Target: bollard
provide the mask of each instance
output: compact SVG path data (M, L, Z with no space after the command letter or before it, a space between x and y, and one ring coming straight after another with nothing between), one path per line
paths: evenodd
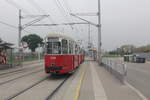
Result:
M123 68L124 76L127 76L127 69L126 64L123 64Z
M110 59L110 63L108 71L111 72L112 62Z

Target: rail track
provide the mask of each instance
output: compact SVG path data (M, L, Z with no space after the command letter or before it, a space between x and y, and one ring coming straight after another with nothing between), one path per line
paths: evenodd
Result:
M23 93L28 91L34 87L39 85L41 83L48 79L50 77L45 77L45 78L40 80L32 85L21 91L13 95L8 97L6 100L10 100L14 99L18 96L22 94L23 94ZM67 80L69 77L68 75L54 90L46 97L46 100L52 100L52 98L63 85Z
M69 77L68 75L67 78L66 78L53 90L51 94L48 94L50 95L46 97L46 100L52 100L52 98L63 85L68 79Z
M32 85L21 91L7 98L6 100L11 100L25 92L34 87L46 80L48 77L45 78L40 80Z
M0 74L0 78L3 78L16 74L29 71L30 70L32 70L40 67L37 67L33 66L35 67L30 67L19 69L13 71L5 72ZM42 65L42 64L41 63L41 65Z
M39 69L39 70L32 72L31 72L27 74L22 75L12 79L5 81L0 83L0 86L10 82L21 78L26 77L30 75L32 75L39 72L43 71L43 69Z

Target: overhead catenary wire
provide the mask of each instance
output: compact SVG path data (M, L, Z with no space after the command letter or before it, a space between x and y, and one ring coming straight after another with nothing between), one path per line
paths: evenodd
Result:
M58 0L59 4L61 5L62 8L63 8L63 10L66 13L66 16L68 16L70 20L68 20L74 22L74 20L73 20L72 16L70 14L72 11L70 7L68 4L65 0L63 0L63 4ZM76 31L76 32L79 32L78 28L77 27L74 27ZM64 8L63 6L65 6ZM63 4L64 4L64 5ZM66 8L66 9L65 9Z
M29 12L21 6L18 4L13 0L5 0L6 2L18 9L21 9L23 13L30 14L30 12ZM61 6L59 7L58 7L62 12L63 15L65 15L66 20L69 20L66 18L69 14L69 12L67 12L72 10L70 10L66 11L65 7L63 6L59 0L57 0L58 6ZM43 14L47 14L46 13L34 0L28 0L32 6L33 5L39 12L42 12ZM52 20L53 19L49 17L50 21L53 23L55 22ZM68 10L68 5L67 8ZM71 24L70 26L72 27Z
M19 10L19 9L23 10L21 11L27 14L30 14L30 12L29 12L22 7L12 0L5 0L6 2L15 7ZM38 12L39 11L46 15L46 13L36 2L32 0L28 0L30 3L31 4L36 7L37 10L38 8ZM54 22L50 16L48 17L53 24Z
M18 29L18 27L7 23L2 21L0 21L0 24L2 24L9 27L16 29ZM28 33L33 34L33 33L26 30L23 30L23 31Z
M63 0L64 3L69 12L73 11L71 9L71 8L66 0Z
M46 10L44 10L39 6L41 5L39 5L33 0L27 0L30 4L31 5L35 7L39 12L45 15L48 14L44 11ZM54 24L55 23L51 16L51 14L48 18L51 22L52 23Z
M64 9L61 4L58 0L54 0L56 5L60 12L63 16L66 21L67 21L66 17L64 13Z
M68 15L67 16L66 11L62 4L61 4L59 0L54 0L57 7L62 15L63 15L64 19L68 22L70 22L67 17ZM73 29L73 28L70 24L71 29Z
M2 24L6 26L8 26L15 29L19 27L16 27L16 26L3 22L4 21L0 21L0 24Z
M71 18L70 14L71 10L72 9L68 8L68 5L66 8L66 5L64 1L63 1L65 5L65 8L64 5L58 0L56 0L59 4L63 11L66 17L68 17L72 20L70 20L69 21L73 20Z
M73 17L69 14L72 12L71 8L66 0L63 0L64 4L65 7L67 11L66 12L71 20L73 22L74 22ZM78 32L79 32L78 28L76 27L74 27L77 33Z
M70 19L73 21L73 19L71 15L70 14L72 11L70 7L66 1L64 0L63 1L65 7L63 7L65 12L66 12ZM65 9L66 7L66 11ZM58 1L59 1L60 0L58 0Z
M5 0L7 3L13 6L19 10L20 9L24 12L22 13L30 14L30 12L29 12L18 4L12 0Z
M47 15L46 11L39 6L41 5L37 4L34 0L27 0L29 4L35 8L37 11L38 9L38 12L43 14L46 15ZM50 14L49 15L48 20L49 18L50 23L54 24L55 22L52 18ZM50 26L49 29L52 29Z

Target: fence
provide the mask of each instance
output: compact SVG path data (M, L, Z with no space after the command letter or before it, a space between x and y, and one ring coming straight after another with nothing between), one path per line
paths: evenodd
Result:
M105 68L106 69L111 73L118 79L123 83L125 82L125 78L127 74L127 71L126 64L119 62L117 62L108 58L103 58L102 61L102 63Z
M5 50L6 62L5 64L0 64L0 69L5 69L6 68L18 66L22 64L22 62L31 61L38 60L40 56L40 59L43 59L43 53L40 53L40 55L37 53L32 53L30 52L26 53L28 52L24 53L22 52L21 54L18 52L19 50L15 48L16 49L11 49Z

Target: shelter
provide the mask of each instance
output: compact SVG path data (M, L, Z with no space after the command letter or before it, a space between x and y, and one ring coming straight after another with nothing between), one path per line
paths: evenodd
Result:
M13 47L12 49L13 44L11 43L10 43L3 41L0 37L0 69L3 67L7 67L12 66L10 60L11 57L12 59L12 53Z

